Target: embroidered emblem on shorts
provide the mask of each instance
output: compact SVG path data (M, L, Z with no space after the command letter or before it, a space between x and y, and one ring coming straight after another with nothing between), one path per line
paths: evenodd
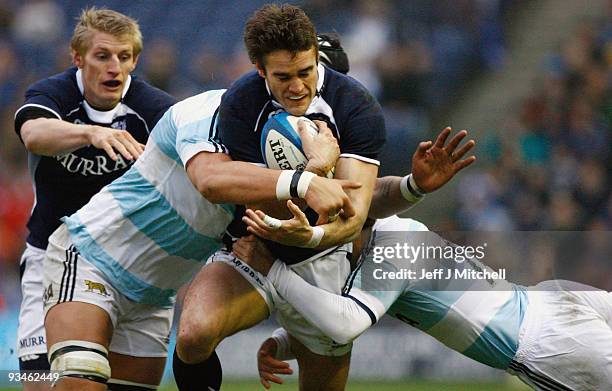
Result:
M110 295L107 291L105 285L101 283L85 279L84 282L87 287L88 288L84 291L87 292L92 292L97 293L103 296L110 296Z

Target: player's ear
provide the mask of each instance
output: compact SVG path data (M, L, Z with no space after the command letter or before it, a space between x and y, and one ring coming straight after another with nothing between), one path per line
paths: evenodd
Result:
M78 68L82 68L83 66L83 56L80 54L79 54L77 50L72 49L71 52L72 61L73 65L77 66Z
M257 70L257 71L260 77L265 78L266 74L265 73L265 69L263 65L258 62L257 61L255 65Z

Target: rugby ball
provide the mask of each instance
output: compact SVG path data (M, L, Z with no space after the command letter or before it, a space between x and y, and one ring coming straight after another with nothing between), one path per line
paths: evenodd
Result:
M299 117L293 116L285 112L281 112L270 117L263 127L261 138L261 151L268 168L288 170L304 170L308 161L303 151L302 144L298 130L298 121L303 120L306 122L308 131L314 134L318 133L318 128L311 120L305 117Z

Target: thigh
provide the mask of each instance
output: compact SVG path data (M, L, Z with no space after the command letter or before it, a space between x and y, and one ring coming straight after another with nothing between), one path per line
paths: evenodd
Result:
M258 290L234 268L225 262L212 262L205 266L196 276L187 290L184 300L179 325L177 348L180 358L189 362L198 362L208 357L222 339L237 332L251 327L265 319L269 316L268 305Z
M64 302L50 307L45 319L45 326L48 345L52 351L55 344L71 341L84 341L101 345L107 349L109 345L112 333L112 324L108 315L102 308L92 304L80 302ZM56 384L57 390L103 390L107 387L103 384L88 380L71 377L62 377Z
M350 362L350 351L341 356L336 357L319 355L312 352L308 349L296 339L290 336L291 349L298 362L299 368L299 379L300 391L340 391L345 389L349 372Z

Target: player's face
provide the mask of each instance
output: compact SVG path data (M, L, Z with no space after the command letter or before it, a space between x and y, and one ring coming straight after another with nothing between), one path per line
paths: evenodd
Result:
M269 87L276 100L291 114L297 116L304 115L316 93L316 87L318 78L317 67L317 53L314 47L310 50L298 52L295 54L285 50L277 50L265 56L263 67L258 64L257 68L260 75L266 78Z
M130 72L134 70L137 60L133 53L133 43L127 36L119 38L109 34L95 31L92 36L89 47L83 56L74 50L72 54L74 64L82 70L84 96L88 103L96 109L105 110L111 109L117 105L121 99L126 80Z

